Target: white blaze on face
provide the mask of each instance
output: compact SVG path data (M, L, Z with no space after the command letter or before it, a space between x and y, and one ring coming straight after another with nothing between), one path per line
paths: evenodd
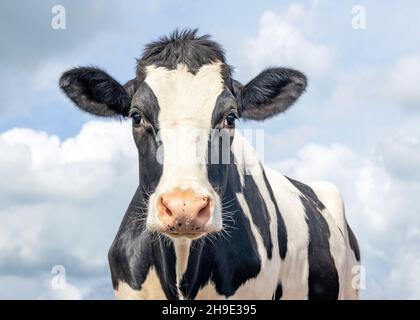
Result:
M158 195L176 188L191 188L200 193L210 195L212 199L213 213L208 225L214 227L215 230L221 228L222 224L220 199L208 181L206 160L209 136L211 129L211 120L218 96L222 91L224 86L221 71L222 62L209 64L203 65L196 74L189 72L187 66L180 63L174 71L163 67L147 66L145 82L149 85L156 97L159 104L159 133L163 148L163 173L155 192L150 198L149 207L148 224L149 228L160 224L155 213L156 200Z

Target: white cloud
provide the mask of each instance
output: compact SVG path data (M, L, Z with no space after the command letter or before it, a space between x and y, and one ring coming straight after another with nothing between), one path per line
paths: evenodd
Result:
M373 67L368 65L361 67L341 70L337 70L334 76L335 82L335 86L330 99L332 105L345 111L349 111L354 112L356 108L363 109L377 105L383 111L384 108L390 108L396 110L401 109L410 112L415 112L420 110L420 91L417 84L420 83L420 55L409 55L401 57L388 66L384 67Z
M350 70L336 70L333 76L334 81L327 92L332 94L329 99L331 112L336 113L349 115L357 113L355 111L362 112L366 110L366 104L372 101L377 101L383 98L379 95L378 97L378 87L380 76L377 71L374 71L368 67L362 68L353 68Z
M383 89L385 97L391 99L397 104L405 107L409 110L420 110L420 92L419 88L420 78L420 55L411 55L402 58L394 65L388 76Z
M89 198L97 195L107 189L120 173L113 168L114 162L122 162L127 161L128 156L132 155L132 140L129 136L130 131L125 127L125 132L119 123L108 123L92 122L84 125L80 133L75 137L61 142L57 136L50 136L42 132L36 132L30 129L13 129L1 135L0 143L7 157L2 157L2 176L9 180L17 180L17 184L0 184L0 188L5 194L14 195L33 194L36 185L36 195L41 196L53 195L68 198Z
M132 138L129 123L91 121L85 124L79 133L75 137L62 141L58 137L28 129L12 129L0 135L0 221L0 273L2 278L8 277L8 281L18 283L22 277L31 277L32 282L41 282L45 279L39 276L40 272L48 272L53 265L60 264L65 266L69 277L107 277L108 285L111 287L107 262L107 252L138 182L138 172L137 153ZM76 288L64 292L45 293L45 289L42 285L34 283L34 295L53 298L56 293L61 297L79 298ZM4 296L9 287L0 285L0 296ZM98 293L88 291L83 297ZM22 293L16 292L16 297L20 297Z
M420 180L420 131L416 134L412 131L400 130L378 146L376 152L379 158L390 173L391 173L397 178L411 180Z
M312 23L313 15L313 11L317 8L316 4L309 8L299 4L292 4L283 12L267 11L263 14L260 20L260 28L257 35L248 39L245 43L244 48L249 67L254 73L259 72L262 68L274 65L287 66L298 69L306 73L311 77L325 75L327 71L331 68L334 62L334 52L332 48L325 44L319 43L312 39L313 33L313 27Z

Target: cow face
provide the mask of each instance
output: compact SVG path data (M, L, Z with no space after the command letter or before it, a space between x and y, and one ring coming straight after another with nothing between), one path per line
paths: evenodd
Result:
M122 86L102 70L95 68L77 68L65 72L60 79L60 86L71 100L82 109L98 116L129 116L132 121L133 137L138 149L140 171L140 187L144 192L147 205L147 226L149 230L161 232L174 238L183 236L195 239L209 233L220 231L223 227L222 199L231 159L230 148L233 137L236 119L240 117L247 119L263 120L284 111L295 102L306 87L306 77L301 73L292 69L272 68L264 71L244 86L230 78L229 68L225 63L220 47L209 40L189 36L176 42L164 39L159 51L150 46L144 57L139 62L136 78ZM212 45L213 51L207 52Z

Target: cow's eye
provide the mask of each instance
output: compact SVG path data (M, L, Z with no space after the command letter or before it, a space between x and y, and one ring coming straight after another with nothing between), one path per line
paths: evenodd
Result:
M232 112L228 114L225 119L225 126L230 127L230 128L234 127L235 123L236 118L237 120L237 115L234 113Z
M134 114L133 112L131 116L133 124L133 125L138 126L142 123L142 117L140 113L138 112L134 112Z

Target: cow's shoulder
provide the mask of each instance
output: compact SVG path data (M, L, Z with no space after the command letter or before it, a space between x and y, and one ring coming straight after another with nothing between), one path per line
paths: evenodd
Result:
M314 191L317 195L320 200L324 203L332 217L334 221L337 225L340 231L348 241L348 244L351 248L357 261L360 261L360 252L357 240L353 232L348 223L345 215L345 211L343 198L341 193L337 186L329 182L323 181L317 181L309 184Z
M336 185L330 182L324 181L316 181L308 184L311 189L313 190L317 197L324 205L333 218L335 222L341 230L344 230L346 226L344 210L344 204L341 192Z

